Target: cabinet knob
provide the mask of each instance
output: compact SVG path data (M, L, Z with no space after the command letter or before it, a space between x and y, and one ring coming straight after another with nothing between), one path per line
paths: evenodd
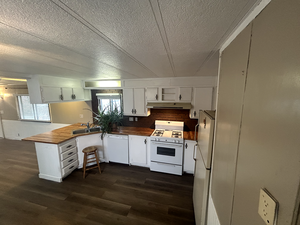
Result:
M134 113L134 109L132 109L132 115Z
M182 98L181 93L179 96L179 100L183 99Z
M188 148L188 144L186 142L185 146L186 150Z
M194 111L194 116L196 116L196 111Z
M145 138L144 143L147 144L147 139L146 140Z
M63 99L63 95L60 95L59 97L62 101Z
M155 99L158 100L158 95L156 93Z
M134 109L134 114L136 114L136 109Z

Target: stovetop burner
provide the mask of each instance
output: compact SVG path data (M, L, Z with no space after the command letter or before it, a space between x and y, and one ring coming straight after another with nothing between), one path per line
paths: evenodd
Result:
M162 130L155 130L153 134L151 135L154 136L162 136L164 132L164 130L160 129Z

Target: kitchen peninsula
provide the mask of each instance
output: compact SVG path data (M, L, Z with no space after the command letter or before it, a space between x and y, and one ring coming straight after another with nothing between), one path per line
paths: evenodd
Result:
M37 154L39 170L39 177L41 178L58 182L62 182L62 179L67 176L76 169L82 167L83 156L82 153L82 149L87 146L94 145L98 147L98 153L101 162L109 162L107 150L107 135L101 141L101 132L95 132L73 135L71 131L81 129L84 127L79 123L68 126L22 139L24 141L31 141L35 142L36 154ZM145 143L144 149L137 149L137 151L145 151L146 162L144 166L149 167L149 150L149 137L155 129L139 127L130 127L120 126L117 130L108 135L127 135L131 137L141 137ZM194 138L194 131L183 132L185 140L190 141Z

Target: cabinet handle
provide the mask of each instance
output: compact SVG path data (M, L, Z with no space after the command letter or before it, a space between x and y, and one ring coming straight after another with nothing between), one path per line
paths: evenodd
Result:
M185 146L186 150L188 148L188 144L186 142Z
M74 160L75 159L71 159L67 162L70 162Z
M136 114L136 109L134 109L134 114Z
M75 166L72 166L68 169L71 169Z
M182 98L181 93L179 96L179 100L183 99Z
M194 147L193 156L193 158L196 162L195 153L195 147L199 145L195 144Z
M155 99L158 100L158 95L156 93Z
M72 153L74 152L70 152L70 153L67 154L69 155L74 154Z
M134 109L132 109L132 115L134 113Z
M147 139L145 139L144 141L145 145L147 143Z
M196 116L196 111L194 111L194 116Z
M63 99L63 95L60 95L59 97L62 101Z
M73 146L72 145L69 145L65 148L69 148Z

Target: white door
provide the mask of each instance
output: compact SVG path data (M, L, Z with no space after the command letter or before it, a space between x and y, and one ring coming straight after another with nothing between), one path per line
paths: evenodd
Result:
M136 88L138 89L134 89L134 115L142 115L142 116L146 114L145 99L145 89L143 88Z
M70 101L74 99L72 99L72 95L73 93L72 88L62 88L63 101Z
M179 88L179 93L178 100L181 102L191 102L192 98L192 88L190 87L186 87L182 88L183 87Z
M193 158L194 150L196 142L197 141L187 140L186 139L184 146L184 158L183 171L187 173L194 174L195 164L195 160Z
M61 99L62 92L60 87L43 87L41 88L42 96L42 101L46 103L49 102L59 102L63 101Z
M143 136L134 136L130 135L129 138L129 159L130 159L129 163L133 165L143 166L147 166L147 137Z
M212 108L212 100L213 88L194 88L194 93L193 97L192 108L190 111L190 118L193 118L198 119L199 115L199 110L211 110Z
M195 156L196 160L195 165L194 182L193 193L193 203L194 207L195 219L197 225L206 225L207 216L208 198L209 190L210 170L207 170L202 160L201 154L200 153L199 148L197 148Z
M199 125L198 130L198 139L197 137L198 142L198 146L203 159L205 165L207 169L210 169L211 167L212 154L213 144L214 124L215 120L211 119L209 115L202 111L200 111L199 119L198 121Z
M158 89L159 88L147 88L146 94L147 100L148 101L157 101L159 100Z
M133 96L134 94L133 89L123 89L123 103L124 111L124 115L133 115L134 103L134 96Z
M72 100L84 100L84 92L83 88L72 88L73 90L74 99Z

